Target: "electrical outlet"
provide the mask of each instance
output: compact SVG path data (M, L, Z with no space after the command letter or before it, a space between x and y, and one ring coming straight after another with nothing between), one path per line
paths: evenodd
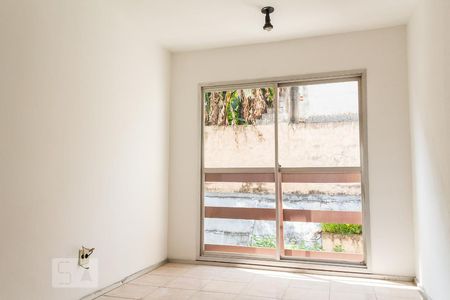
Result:
M81 247L83 248L79 249L78 262L79 266L80 266L86 269L89 269L88 264L89 266L89 258L90 256L93 252L95 248L87 248L83 246Z

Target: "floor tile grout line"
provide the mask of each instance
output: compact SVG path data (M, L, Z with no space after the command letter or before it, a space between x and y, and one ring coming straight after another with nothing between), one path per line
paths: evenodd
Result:
M198 276L187 274L192 270L196 269L195 266L187 267L168 266L166 267L184 269L186 270L177 275L169 274L153 274L152 271L146 273L137 278L132 281L125 283L127 284L137 286L148 286L156 289L143 297L146 297L161 288L185 290L193 291L194 295L200 293L210 293L223 294L233 296L233 298L237 298L240 296L252 296L244 293L259 277L268 279L273 278L277 278L282 282L286 281L287 283L281 295L281 298L285 297L288 289L292 286L293 278L284 278L270 273L258 274L251 276L248 281L246 280L241 281L231 280L227 280L226 278L220 277L205 278L205 274ZM230 293L221 291L205 290L203 289L212 282L224 282L241 286L238 293ZM206 283L202 284L200 288L191 289L176 287L168 287L167 285L179 278L184 278L188 279L205 281ZM372 295L373 299L376 300L380 299L380 295L376 291L375 286L356 284L353 285L359 287L363 286L369 289L358 290L352 291L351 289L352 283L341 283L349 286L349 291L344 290L341 292L352 293L363 293ZM170 279L164 284L157 285L132 282L147 275L170 277ZM331 277L329 280L324 280L327 282L328 300L331 300L332 296L332 285L334 281ZM99 296L114 297L121 299L136 299L104 294ZM297 288L308 290L317 289L314 287L300 287ZM234 268L228 269L225 270L237 270L241 268ZM413 297L405 297L405 300L409 300ZM209 267L205 266L205 270ZM323 289L323 287L319 287L319 289Z
M115 296L103 294L93 300L100 298L101 297L116 298L130 300L130 299L132 300L136 300L136 298L131 298L120 296Z

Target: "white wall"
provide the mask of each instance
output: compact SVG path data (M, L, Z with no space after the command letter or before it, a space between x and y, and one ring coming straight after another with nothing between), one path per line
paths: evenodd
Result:
M409 24L408 33L410 93L411 130L412 142L413 188L414 193L416 241L417 255L417 278L429 296L434 300L441 300L448 299L450 292L450 153L450 49L450 2L446 0L422 0Z
M226 81L366 68L368 73L368 122L371 218L371 247L373 272L377 273L414 276L414 254L410 164L410 149L407 84L406 33L405 26L387 29L304 39L275 43L175 54L172 59L170 175L169 226L169 258L195 260L199 236L200 174L200 106L197 88L199 82Z
M1 234L0 299L28 300L77 299L93 290L82 289L52 289L51 284L51 258L76 257L80 245L97 247L93 257L99 258L100 272L100 288L122 279L126 276L165 259L167 255L168 115L169 109L168 89L170 54L149 42L151 34L143 32L127 12L123 1L35 1L3 0L0 11L0 212Z

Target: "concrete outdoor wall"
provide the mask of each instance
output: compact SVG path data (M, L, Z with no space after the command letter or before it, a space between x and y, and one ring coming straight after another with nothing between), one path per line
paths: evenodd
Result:
M450 87L450 2L446 0L422 0L408 26L408 37L411 127L412 145L413 185L415 210L415 224L417 256L416 261L416 270L419 283L433 300L440 300L449 299L450 289L450 149Z
M1 246L0 299L23 300L45 300L78 299L88 293L116 282L131 274L166 259L167 250L168 121L170 54L149 42L149 35L126 11L126 1L89 1L43 0L36 1L3 0L0 11L0 215ZM93 257L99 260L99 286L93 289L66 288L52 289L52 258L76 258L81 245L96 247Z
M278 137L280 145L279 150L279 163L285 167L292 167L305 166L309 167L332 166L358 166L360 161L359 128L359 122L331 123L316 124L294 124L280 123L278 127L279 133ZM204 126L204 134L205 155L204 160L205 168L218 168L261 167L272 168L275 163L275 133L274 124L266 125L227 127Z
M170 147L169 226L168 258L195 260L199 241L200 170L200 105L197 88L200 82L228 81L357 69L367 69L369 162L371 234L372 271L376 273L413 276L415 274L410 165L410 151L407 74L406 27L392 28L265 44L181 53L172 55Z

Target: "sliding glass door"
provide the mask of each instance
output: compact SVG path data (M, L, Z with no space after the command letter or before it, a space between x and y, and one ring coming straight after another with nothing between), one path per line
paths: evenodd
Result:
M276 86L257 85L231 89L222 88L203 91L203 176L203 248L204 252L245 254L275 257L275 243L277 230L276 221L276 205L274 168L275 164L275 118Z
M283 84L279 85L278 118L278 158L281 176L281 200L279 209L282 214L281 247L284 258L293 258L357 262L364 262L362 231L362 208L361 193L359 91L360 82L357 77L335 82L318 82Z
M363 265L365 261L365 242L363 238L363 212L365 208L364 155L363 114L361 88L361 75L334 78L258 84L206 87L202 89L202 209L201 256L237 257L273 260L335 262Z

